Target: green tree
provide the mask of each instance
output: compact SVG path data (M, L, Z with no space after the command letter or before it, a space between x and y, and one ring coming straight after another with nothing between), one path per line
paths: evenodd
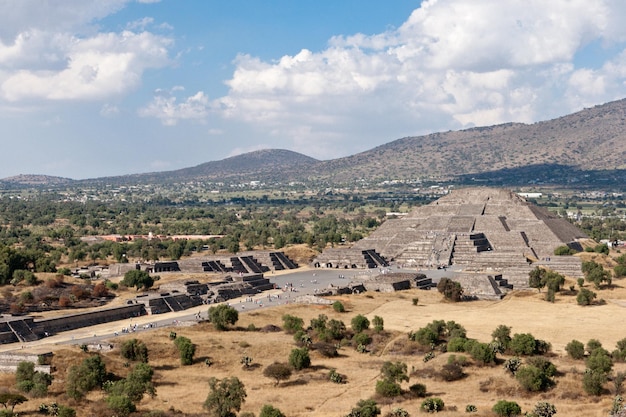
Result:
M178 336L174 341L174 343L177 348L179 352L181 363L183 365L193 365L193 358L195 354L196 346L191 341L191 340L183 336Z
M292 373L292 368L288 364L275 362L275 363L268 365L263 371L263 375L276 381L275 385L278 386L281 381L286 381L291 377Z
M610 286L611 280L611 275L609 271L604 270L603 266L598 263L594 261L588 261L582 263L582 269L585 276L585 281L593 283L595 288L599 289L603 282L607 282Z
M236 309L225 304L220 304L220 305L209 308L208 313L209 321L214 325L216 329L222 331L227 329L229 325L234 325L238 320L238 313Z
M102 359L99 355L95 355L83 360L81 364L70 367L66 380L66 392L69 397L78 400L83 398L87 392L97 388L101 388L106 378L106 367Z
M309 352L307 348L299 348L291 350L289 357L289 363L296 371L306 368L310 367L311 363Z
M143 342L136 339L131 339L123 342L120 348L120 353L123 358L133 361L140 361L144 363L148 363L148 351L147 346Z
M209 387L210 391L203 405L208 411L211 417L235 417L235 411L239 411L247 396L244 385L237 377L230 377L220 380L213 377L209 379Z
M158 277L152 277L147 271L134 269L125 273L122 281L120 282L124 285L128 287L136 287L138 290L142 288L147 289L151 288L154 284Z
M370 322L365 316L359 314L351 319L351 326L352 330L356 333L360 333L369 328Z
M536 267L530 271L529 276L529 287L536 288L540 291L545 285L544 277L546 270L542 268Z
M265 404L262 408L260 412L259 417L285 417L285 413L284 415L279 409L274 407L271 405Z
M138 363L133 369L126 378L113 382L109 382L105 383L105 389L109 395L118 397L125 396L129 398L134 404L140 401L147 392L151 396L156 395L156 391L152 382L154 371L150 365L143 363Z
M0 402L7 410L10 406L11 413L13 413L15 407L29 400L23 395L17 393L5 392L0 392Z

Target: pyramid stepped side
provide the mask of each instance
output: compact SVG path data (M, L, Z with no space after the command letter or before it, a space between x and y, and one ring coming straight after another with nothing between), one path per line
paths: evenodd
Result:
M417 266L434 267L438 266L449 265L454 246L455 234L433 232L424 234L422 240L412 242L405 247L403 251L399 256L395 257L395 261L400 264L407 266Z
M533 266L537 266L546 268L563 275L575 279L584 278L584 274L582 271L582 262L580 258L576 256L551 256L533 264Z

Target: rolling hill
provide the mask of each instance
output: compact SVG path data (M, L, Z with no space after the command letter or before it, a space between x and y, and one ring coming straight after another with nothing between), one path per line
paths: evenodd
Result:
M495 185L541 181L566 183L579 182L607 181L618 184L626 181L626 100L622 99L551 120L530 124L512 123L454 131L435 133L423 136L402 138L351 156L322 161L288 150L271 149L252 152L179 170L86 180L79 182L134 183L166 183L195 180L230 183L256 181L272 184L296 181L335 184L349 184L361 180L372 182L384 180L445 179L463 182L478 179ZM7 184L33 184L25 179L32 176L19 176L1 180ZM48 184L56 183L49 178Z

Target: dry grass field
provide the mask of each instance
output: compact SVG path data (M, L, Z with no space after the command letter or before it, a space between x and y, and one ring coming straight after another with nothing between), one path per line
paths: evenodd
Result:
M477 416L492 416L491 407L500 399L518 402L524 411L530 411L538 401L548 401L556 405L559 416L606 416L612 402L611 383L606 384L606 393L599 398L585 394L581 384L584 362L568 359L564 352L565 345L574 338L585 343L590 339L599 339L607 350L613 350L617 341L626 337L626 323L623 319L626 303L626 291L618 281L614 289L598 291L598 296L607 302L603 305L584 307L576 305L575 296L558 295L555 304L544 301L541 294L526 292L513 293L500 301L483 301L448 303L435 291L413 290L391 294L373 293L339 297L348 311L339 314L330 307L298 305L293 304L258 310L240 315L236 330L218 332L208 323L159 329L150 332L121 336L110 342L118 345L123 340L136 336L148 345L151 366L155 369L156 398L145 397L138 406L140 412L151 410L179 410L186 414L207 415L202 405L209 391L207 381L211 377L237 376L244 384L248 395L241 411L258 412L264 404L271 404L290 416L344 416L361 399L373 397L381 366L386 361L403 361L412 372L409 383L403 382L403 389L414 383L425 383L429 395L443 398L447 409L437 415L444 416L464 414L466 405L473 404L478 408ZM424 326L434 320L453 320L465 326L469 337L488 342L494 329L501 324L512 327L512 333L531 333L537 338L549 341L553 347L551 359L559 371L556 386L545 393L531 394L524 392L513 378L507 375L501 365L482 367L471 365L465 368L466 378L453 382L445 382L435 376L451 353L438 353L434 359L424 363L423 354L415 350L416 343L408 341L407 332ZM376 337L370 353L358 353L351 346L341 347L338 358L325 358L315 351L311 352L312 368L295 372L290 379L275 386L273 381L263 376L263 368L276 361L286 362L290 352L295 346L292 336L282 332L249 331L249 324L258 329L268 325L282 326L282 316L287 313L303 318L306 325L320 314L343 321L349 328L351 318L360 313L372 319L376 314L384 319L385 333ZM94 391L84 402L76 403L62 396L65 374L70 365L78 362L88 355L75 346L46 344L38 349L54 350L54 379L49 398L33 399L17 408L21 415L35 415L38 404L56 401L74 407L80 416L107 415L101 403L102 393ZM181 367L176 349L168 336L171 329L190 339L197 345L195 364ZM401 406L413 415L425 414L419 408L422 398L389 400L377 399L384 413ZM104 354L108 370L122 377L129 371L117 349ZM347 384L334 384L327 379L331 368L347 376ZM14 385L14 375L0 373L0 386L7 388ZM253 359L252 366L245 370L239 362L245 354ZM618 362L613 370L626 372L626 365ZM206 357L213 361L210 367L205 364ZM420 298L417 306L412 303L414 297ZM138 320L149 321L149 316Z

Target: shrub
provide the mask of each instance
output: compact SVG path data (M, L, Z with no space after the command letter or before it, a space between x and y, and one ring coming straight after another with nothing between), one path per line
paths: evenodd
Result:
M446 299L450 301L457 302L462 300L463 294L463 290L461 284L448 278L443 277L445 278L441 278L437 286L438 291L443 294Z
M379 333L383 331L384 329L384 321L382 317L378 316L374 316L372 323L374 327L374 330Z
M516 416L521 414L521 408L517 403L512 401L500 400L492 407L493 411L500 416L508 417L511 416Z
M360 314L352 318L351 322L351 326L352 330L356 333L360 333L368 329L370 324L369 320L368 318Z
M370 344L372 340L370 336L368 334L364 333L358 333L354 335L352 340L354 345L357 346L361 345L366 346Z
M345 337L346 331L346 327L343 321L337 320L332 318L328 323L327 329L326 330L326 334L332 339L336 340L340 340Z
M443 410L445 405L443 401L439 398L433 397L425 399L422 403L421 402L420 408L425 411L431 413L435 413Z
M409 417L409 412L401 408L394 408L385 415L385 417Z
M48 393L48 388L52 382L52 375L39 371L35 371L35 364L31 362L21 362L17 365L17 369L15 375L15 381L19 390L28 393L34 397L45 397Z
M117 290L119 287L120 286L116 283L109 280L107 280L104 282L107 289L112 290Z
M385 380L388 380L392 382L397 382L408 381L409 379L407 372L407 365L402 362L395 362L387 361L382 364L381 370L381 374Z
M565 349L568 354L572 359L579 360L584 358L585 349L583 343L577 340L573 340L567 344L565 348Z
M499 325L492 333L491 335L494 341L496 341L500 343L504 350L508 349L510 345L511 341L511 327L504 325Z
M468 404L465 409L466 413L470 413L477 412L478 410L476 406L471 404Z
M58 405L57 417L76 417L76 411L72 408L62 405Z
M174 341L175 346L177 347L180 355L181 365L193 365L193 358L195 354L196 346L192 343L190 339L182 336L178 336Z
M587 367L593 371L598 371L607 374L611 372L613 365L609 352L602 348L598 348L593 350L586 359L586 363Z
M470 352L468 352L472 357L475 360L481 364L485 365L487 364L491 364L495 362L495 353L493 349L486 343L477 343L473 345L473 346Z
M332 305L334 311L338 312L339 313L343 313L345 312L345 308L343 304L339 301L335 301Z
M578 306L579 305L584 306L591 305L593 302L597 295L596 293L589 290L585 288L580 288L580 290L576 298Z
M586 347L586 349L588 353L592 353L593 351L597 349L602 348L602 345L600 341L596 339L591 339L587 342Z
M331 369L329 373L328 378L330 381L338 384L342 384L345 383L345 376L339 373L334 369Z
M532 415L538 417L551 417L556 414L557 411L555 406L554 405L547 402L538 402L535 406Z
M536 339L530 334L526 334L515 334L511 340L510 347L512 352L516 355L531 355L535 353L536 349Z
M586 393L590 395L598 396L602 394L603 389L603 385L607 380L607 375L603 372L587 369L583 376L583 388Z
M401 395L402 391L400 385L390 380L385 379L383 380L379 380L377 381L375 390L377 394L383 397L395 397Z
M621 278L626 277L626 265L621 264L614 267L614 274L616 278Z
M337 346L335 344L329 343L320 342L313 345L312 344L312 349L316 350L318 352L323 356L329 358L333 358L338 356Z
M260 412L259 417L285 417L285 413L284 415L279 409L272 406L273 405L269 405L265 404L262 408Z
M557 247L554 251L554 255L558 256L569 255L576 253L576 251L570 248L566 245L564 245Z
M132 339L126 341L122 343L120 350L121 356L126 359L133 361L140 361L144 363L148 363L148 350L146 345L142 342L136 339Z
M107 405L117 416L125 417L136 411L136 408L132 401L126 396L122 395L114 395L106 397L106 401Z
M465 352L465 345L467 341L467 339L462 337L454 337L449 340L447 346L447 351L450 352Z
M464 373L461 365L457 362L452 363L444 364L439 374L445 381L455 381L461 379L465 377L465 373Z
M408 335L410 339L417 342L423 346L430 346L436 344L438 341L439 335L432 330L430 327L419 328L416 332L412 332Z
M517 381L526 391L533 392L544 391L554 385L554 381L550 378L556 373L556 368L548 361L542 358L534 358L534 361L529 361L529 364L521 367L517 370L515 376Z
M93 296L98 298L103 297L107 297L109 294L108 290L105 284L101 282L95 285L92 291Z
M607 244L605 243L601 243L603 244L599 244L594 247L594 252L603 254L608 255L609 253L609 248Z
M295 370L299 370L310 367L311 363L308 348L301 348L299 349L293 349L289 356L289 363Z
M614 360L619 361L625 361L626 359L626 338L619 340L616 345L616 349L611 354Z
M422 397L426 396L427 392L427 390L426 385L419 383L415 383L417 384L412 384L409 388L409 392L413 395L417 397Z
M291 367L287 364L275 362L275 363L269 365L263 370L263 375L267 377L275 380L275 384L277 387L282 380L286 381L291 377L292 373Z
M504 363L504 367L506 371L507 371L513 375L515 375L518 369L520 368L521 364L521 359L518 357L514 357L507 359Z
M412 299L412 305L417 306L419 301L420 300L416 297L415 297L413 298Z
M371 399L367 400L359 400L356 405L346 417L374 417L382 413L376 402Z

